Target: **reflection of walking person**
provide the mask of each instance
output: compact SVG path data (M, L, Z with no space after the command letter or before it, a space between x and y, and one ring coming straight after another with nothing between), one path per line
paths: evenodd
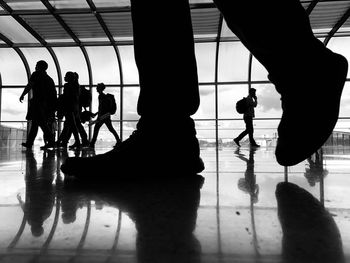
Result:
M246 167L245 176L244 178L240 178L238 182L238 188L244 192L248 193L251 197L252 204L253 203L258 203L259 186L256 182L256 176L254 173L254 160L255 148L251 148L249 154L249 159L245 157L245 155L240 153L238 148L235 152L238 158L246 162Z
M26 187L26 192L25 201L23 201L20 193L16 196L25 214L27 221L31 228L32 235L37 237L42 235L44 231L44 222L51 216L55 201L55 189L52 183L54 178L55 166L54 152L53 153L48 153L44 152L42 167L37 170L37 162L32 151L27 149L26 156L26 173L25 177ZM49 156L45 155L49 154Z
M90 147L94 149L95 145L99 131L102 125L105 124L110 132L113 134L116 140L116 145L117 145L122 142L121 141L116 131L113 127L111 119L111 114L114 114L116 110L116 106L114 98L114 96L110 94L106 94L104 93L105 87L104 83L99 83L97 86L97 92L99 93L98 102L99 100L98 112L93 115L98 115L94 129L93 137L90 143Z
M32 91L32 98L30 99L28 111L26 118L27 120L31 120L31 127L28 136L27 141L21 145L27 148L31 148L37 135L38 130L39 126L43 132L44 139L47 143L43 148L49 148L54 147L54 131L49 127L49 123L54 117L57 95L54 82L51 77L47 75L46 71L49 65L44 61L42 60L37 62L35 69L35 71L31 76L28 83L20 97L20 102L22 102L25 95Z
M254 131L253 124L253 118L255 117L255 113L254 109L257 105L257 100L256 91L254 88L250 88L249 91L249 95L246 97L247 109L244 113L244 117L243 117L246 127L246 128L239 136L234 139L234 142L239 146L240 146L240 142L247 134L249 137L250 145L254 147L261 147L255 141L253 135Z
M313 156L310 156L307 160L309 166L305 168L305 172L304 175L308 182L310 186L315 186L316 182L320 182L322 179L328 175L328 170L324 169L323 158L323 153L321 148L320 150L316 152Z

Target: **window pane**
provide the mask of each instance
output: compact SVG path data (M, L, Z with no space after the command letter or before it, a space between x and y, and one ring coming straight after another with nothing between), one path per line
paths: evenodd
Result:
M139 84L139 77L137 67L135 62L133 46L120 46L119 48L120 54L122 61L123 76L124 78L124 84Z
M199 87L200 97L200 104L199 108L196 113L192 116L192 118L197 119L211 119L215 118L215 91L214 86L201 86Z
M19 0L15 1L8 0L4 1L14 10L35 10L39 10L46 9L46 7L39 1L41 0Z
M36 63L40 60L45 60L48 64L47 74L53 79L56 85L58 84L58 76L56 67L53 59L49 53L45 48L23 48L21 49L28 61L28 63L32 72L36 71L35 70Z
M54 8L59 9L79 8L90 8L85 0L73 0L65 1L49 0L50 3Z
M113 48L114 47L87 47L86 50L87 50L92 68L93 78L95 84L102 82L106 84L120 84L120 77L118 64L117 57Z
M242 115L236 112L235 106L237 101L242 98L247 96L248 94L248 85L222 85L218 87L218 102L219 114L219 118L242 118Z
M268 73L264 66L257 60L253 56L252 63L252 73L251 77L252 81L261 81L268 80L267 75L268 77Z
M196 44L195 47L196 59L197 63L198 75L199 82L213 82L215 77L215 59L216 43L206 43L204 44Z
M340 109L340 113L339 116L342 117L350 117L350 82L346 82L344 87L341 99Z
M223 20L221 35L222 38L236 38L235 34L233 34L233 32L229 29L225 20Z
M0 51L0 71L2 83L2 85L26 85L28 81L28 80L24 65L17 52L10 48L1 48Z
M251 86L253 87L251 88L255 88L258 101L258 105L255 109L255 117L258 118L281 118L282 114L280 95L276 90L273 84L256 84Z
M123 119L127 121L130 120L138 120L140 117L137 112L137 104L139 93L139 87L125 87L123 91Z
M228 42L226 43L220 43L219 55L219 59L218 78L220 82L229 81L248 81L248 66L249 54L248 50L244 47L242 43L238 42Z
M0 16L0 32L3 34L13 42L16 43L38 43L38 41L25 29L13 18L9 16Z
M215 140L216 142L215 135L215 122L213 121L202 121L199 120L195 121L195 126L197 133L197 137L199 141L200 145L201 148L208 147L215 147Z
M350 64L350 48L349 50L350 42L350 37L334 37L333 39L332 37L327 46L329 48L333 51L342 55L347 58L347 59ZM350 68L348 68L348 78L350 75Z
M93 1L97 8L98 7L126 7L130 6L130 0L117 0L119 1L111 0L95 0Z
M19 98L21 95L23 91L23 89L17 88L4 88L0 91L2 92L1 97L1 120L4 121L25 121L25 119L27 112L27 108L28 96L25 96L23 103L19 103Z
M58 48L54 48L54 52L56 53L61 68L63 81L64 81L64 77L67 71L77 72L79 75L79 80L80 84L84 85L88 85L89 83L88 71L86 62L81 50L77 47L62 47Z

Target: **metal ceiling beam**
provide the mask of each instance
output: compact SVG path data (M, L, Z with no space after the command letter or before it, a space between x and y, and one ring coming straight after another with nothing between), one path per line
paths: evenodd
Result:
M117 58L119 72L120 82L120 108L119 106L120 112L120 135L122 141L123 139L123 88L124 84L123 77L123 70L121 58L117 43L116 42L114 38L104 20L101 15L98 11L95 5L92 0L86 0L91 10L95 16L103 30L113 47Z
M219 145L219 127L218 129L219 124L218 120L219 116L218 96L218 76L219 52L221 36L222 29L223 25L223 21L224 19L222 14L220 12L218 27L216 42L215 64L215 76L214 80L215 84L214 88L215 96L215 135L216 141L215 139L216 147L216 172L217 182L219 179L219 164L218 166L219 160L219 151L218 153ZM217 190L219 186L219 185L218 181L217 184ZM218 204L219 203L219 199L217 199Z
M47 9L49 12L63 28L76 43L77 43L80 47L81 43L79 39L72 30L66 23L59 14L58 14L56 10L51 4L48 0L41 0L41 1Z
M323 43L326 47L329 41L335 34L340 28L347 20L350 16L350 7L339 20L334 26L332 29L328 34Z
M5 11L13 18L24 28L40 43L39 47L44 47L47 49L51 56L55 64L58 77L58 82L60 88L62 85L61 69L56 55L54 51L53 50L43 38L24 20L18 15L14 13L12 9L4 0L0 0L0 4ZM16 44L13 44L13 47L17 47Z
M306 10L306 12L309 16L310 15L316 6L319 2L319 0L315 0L311 2L308 6Z

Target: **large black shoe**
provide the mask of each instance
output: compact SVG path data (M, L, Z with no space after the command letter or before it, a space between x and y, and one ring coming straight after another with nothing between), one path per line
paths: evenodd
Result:
M296 165L310 156L320 148L326 141L331 134L335 126L338 119L341 95L348 71L348 64L346 59L341 55L334 53L327 49L319 51L318 55L308 59L311 61L305 61L305 65L295 65L295 72L289 72L290 76L283 76L279 79L274 76L269 76L271 81L275 84L277 91L281 94L282 108L283 112L281 121L278 127L278 139L275 153L277 161L280 165L287 166Z
M106 153L92 157L84 158L75 157L67 158L61 167L62 172L68 176L72 176L79 179L83 179L91 176L96 176L95 180L99 180L103 177L113 178L114 177L119 179L124 176L129 177L135 174L145 174L145 172L151 176L155 169L165 171L179 175L198 173L204 170L204 166L203 162L199 156L199 146L198 141L195 135L185 136L180 135L176 138L156 135L156 134L151 135L136 130L129 138L112 150Z

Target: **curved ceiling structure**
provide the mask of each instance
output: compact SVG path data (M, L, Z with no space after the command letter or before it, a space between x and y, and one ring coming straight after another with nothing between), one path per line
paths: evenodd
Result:
M0 0L0 17L1 21L0 32L12 42L12 47L34 47L43 46L47 47L76 46L90 46L123 45L132 43L132 27L129 1L121 0L76 0L72 1L58 0ZM348 19L350 12L350 1L333 0L323 1L308 1L302 0L301 3L310 15L311 26L318 37L327 38L338 36L350 36L350 23ZM208 42L215 41L218 36L220 21L220 14L213 3L207 0L190 1L194 33L196 42ZM238 40L234 35L222 38L221 41ZM10 43L4 42L0 46L8 47ZM27 33L19 33L19 26L23 32Z
M25 73L28 79L33 69L32 63L38 56L27 57L36 49L47 50L45 55L54 65L54 77L60 92L63 82L63 74L69 68L68 64L73 62L81 75L82 84L87 85L91 88L106 75L112 80L105 85L113 88L117 88L119 111L120 132L123 133L123 122L129 121L129 112L136 112L127 108L130 100L135 104L137 92L132 91L134 97L129 97L130 90L124 92L124 87L138 87L138 78L136 66L129 61L133 59L132 51L133 37L130 4L130 0L0 0L0 51L13 49L23 64ZM219 137L218 133L219 121L225 119L224 115L219 113L220 86L238 85L244 85L245 89L255 84L269 84L267 77L257 81L252 78L252 68L257 67L253 57L239 46L240 55L246 57L246 62L240 64L240 58L229 67L222 60L227 60L222 50L235 43L240 43L239 39L229 30L220 13L211 0L189 0L191 9L193 29L196 46L205 45L210 46L210 52L202 52L206 58L199 58L203 63L202 69L210 69L213 73L201 75L205 77L200 79L200 84L203 89L213 90L214 95L211 110L214 114L208 114L199 119L215 122L215 137L217 142ZM327 44L331 38L340 37L350 37L350 0L300 0L303 6L309 15L312 28L315 35ZM244 67L246 72L243 77L226 79L221 76L223 71L233 66L238 73ZM25 81L18 83L7 81L0 74L0 84L2 88L24 88ZM96 65L105 66L101 54L102 49L111 61L106 73ZM2 52L3 57L6 64L9 58ZM77 57L70 58L66 50ZM122 59L122 52L128 55L126 59ZM236 72L228 72L233 76ZM0 93L3 98L7 95ZM0 122L2 120L0 108ZM131 120L138 119L134 116ZM25 121L22 116L20 120Z

